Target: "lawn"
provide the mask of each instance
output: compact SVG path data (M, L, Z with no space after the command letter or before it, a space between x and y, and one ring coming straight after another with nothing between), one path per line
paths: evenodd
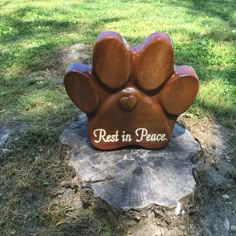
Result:
M84 0L40 0L36 1L24 0L1 0L0 5L0 125L18 122L26 122L31 127L25 134L14 141L14 149L11 153L0 156L0 235L53 235L52 232L57 232L57 228L71 217L65 203L52 203L42 206L41 202L49 201L48 197L49 193L71 174L69 169L57 156L59 152L58 143L58 137L64 126L77 116L78 111L69 99L62 83L64 70L60 58L63 51L77 43L84 43L92 47L98 34L102 31L110 30L119 32L130 44L135 45L140 43L150 34L156 31L162 31L168 33L172 38L175 50L175 61L177 65L185 64L190 65L194 68L200 79L200 90L196 100L186 114L198 121L207 116L227 129L231 133L229 143L232 157L236 157L236 10L236 4L234 0L215 1L205 0L180 1L174 0L143 1L139 0L130 1L118 0L111 1L105 0L96 1ZM113 230L112 222L103 220L98 217L96 221L96 227L100 228L100 235L112 235ZM45 76L49 73L51 77Z

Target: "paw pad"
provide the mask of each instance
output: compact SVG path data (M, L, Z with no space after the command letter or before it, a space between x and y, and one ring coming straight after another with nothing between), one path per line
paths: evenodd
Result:
M88 132L91 143L98 149L107 150L115 149L126 146L136 145L144 148L157 149L165 146L169 141L173 127L179 114L185 111L193 102L197 94L199 86L199 80L192 67L188 66L174 66L174 50L169 36L164 33L154 33L147 38L142 44L136 47L130 47L122 37L118 33L112 32L103 32L98 37L93 52L93 66L81 64L77 62L71 64L68 69L64 79L66 90L73 103L88 115Z

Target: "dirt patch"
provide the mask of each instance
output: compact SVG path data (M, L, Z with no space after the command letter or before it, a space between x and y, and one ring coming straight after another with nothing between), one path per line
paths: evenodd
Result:
M34 81L38 82L46 80L58 81L58 83L62 83L63 79L63 75L62 71L59 71L55 69L46 69L48 70L38 71L34 72L27 75L26 76L26 77L28 80L33 82Z
M82 44L76 44L71 47L63 50L61 51L60 56L58 60L59 68L65 71L69 64L73 62L77 61L83 64L91 64L92 62L92 48L90 45Z
M73 47L63 49L59 54L57 61L57 63L52 67L47 69L47 70L31 72L25 75L26 79L33 82L38 82L48 80L53 81L57 84L59 84L63 85L63 80L65 72L70 63L77 61L83 64L91 64L92 62L92 48L90 45L80 44L76 44L72 46Z
M195 205L194 214L191 213L189 218L191 223L189 224L191 231L191 235L235 235L235 230L236 219L235 215L236 205L235 195L236 191L233 180L229 174L233 166L232 162L232 158L229 154L230 150L228 143L230 139L229 131L216 123L214 119L206 117L199 119L195 117L187 118L184 113L179 120L184 123L190 128L191 133L201 142L204 153L200 162L196 167L196 183L197 181L195 196Z

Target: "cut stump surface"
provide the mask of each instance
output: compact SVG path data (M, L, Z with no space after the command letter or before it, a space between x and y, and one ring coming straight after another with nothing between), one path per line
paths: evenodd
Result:
M170 142L164 149L158 150L149 150L137 148L129 148L112 151L100 151L93 148L89 141L87 131L87 119L85 115L80 115L79 120L74 122L64 130L60 137L60 144L73 147L69 161L71 165L75 170L81 181L83 186L87 186L91 187L96 197L99 197L113 207L126 209L135 208L143 208L151 204L156 204L171 208L176 207L179 201L193 192L195 183L192 173L192 164L191 159L202 150L199 143L193 138L188 130L177 124L175 125Z

